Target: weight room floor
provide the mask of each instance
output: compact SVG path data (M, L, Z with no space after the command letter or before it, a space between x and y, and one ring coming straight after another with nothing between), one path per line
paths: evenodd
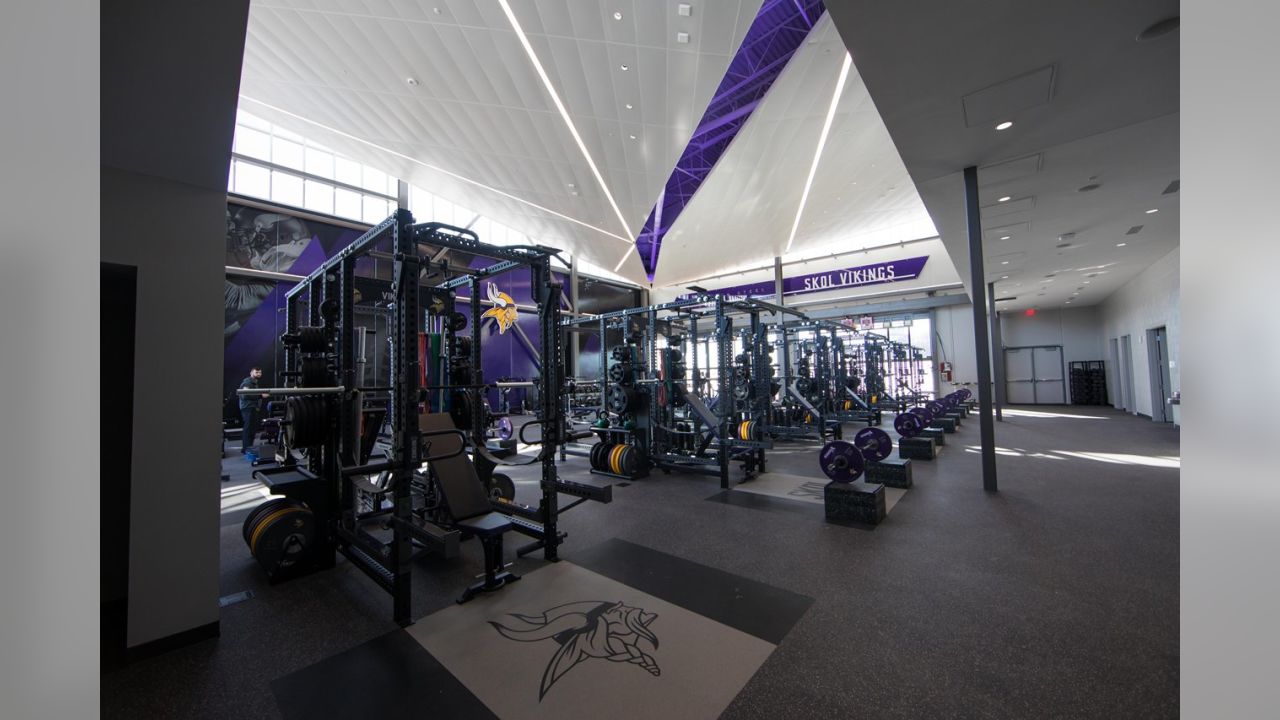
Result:
M1105 407L1011 408L997 428L1000 494L982 492L976 417L965 422L933 463L914 462L914 485L876 528L839 528L812 514L705 501L721 492L714 477L660 474L614 489L613 504L586 503L561 517L568 535L559 566L525 557L513 569L528 580L461 608L467 610L487 600L530 598L553 572L588 572L602 589L618 582L661 611L652 627L664 644L653 654L669 679L679 634L707 619L768 641L757 653L717 651L723 662L750 655L754 660L734 671L747 680L723 688L726 718L829 717L1176 717L1178 696L1178 430ZM460 617L452 600L482 567L478 544L466 542L461 561L420 560L414 574L414 625L402 632L390 619L390 598L349 564L272 588L266 584L240 538L240 521L255 501L247 464L237 455L224 461L221 589L224 596L251 589L253 598L222 608L221 636L103 675L103 717L296 717L311 696L338 685L345 702L382 716L452 717L486 713L455 675L493 707L504 707L430 636L443 618ZM536 694L504 714L531 714L604 671L616 686L583 690L622 699L655 677L636 667L590 659L576 668L540 702ZM530 642L525 656L506 645L487 673L516 680L542 675L549 645ZM816 445L781 444L770 456L770 471L817 477ZM715 608L691 606L719 590L739 598L743 617L719 616ZM527 468L515 473L518 499L532 501L537 486ZM695 687L722 670L713 663L688 671L684 680ZM561 471L567 479L587 479L586 458L570 458ZM779 626L766 632L751 629L767 617ZM512 534L506 557L526 539ZM701 715L715 715L715 704L701 706ZM675 577L665 588L653 575Z

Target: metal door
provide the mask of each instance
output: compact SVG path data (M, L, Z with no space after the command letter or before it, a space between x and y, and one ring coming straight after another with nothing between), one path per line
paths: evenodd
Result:
M1032 358L1035 375L1034 392L1036 404L1065 404L1067 401L1062 346L1033 347Z
M1066 400L1065 375L1063 365L1062 346L1035 346L1031 347L1010 347L1004 349L1004 354L1007 400L1008 404L1064 404Z
M1033 362L1033 353L1031 348L1005 348L1004 354L1007 404L1035 404L1035 378Z

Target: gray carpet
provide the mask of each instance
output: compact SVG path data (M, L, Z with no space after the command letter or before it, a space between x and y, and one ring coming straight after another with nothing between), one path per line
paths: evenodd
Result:
M712 477L660 473L615 489L612 505L589 503L562 516L564 559L614 537L815 598L813 604L722 714L726 718L833 717L853 718L1006 717L1138 718L1178 715L1178 503L1178 430L1103 408L1025 408L1042 414L1010 415L998 427L1000 494L982 492L975 416L965 423L936 461L915 464L913 488L894 509L893 521L868 532L828 525L805 515L758 511L702 501L720 487ZM103 717L279 717L270 682L394 630L389 597L346 563L323 573L271 588L249 558L236 523L222 527L223 594L252 588L255 598L222 609L222 637L132 665L103 677ZM414 579L414 615L419 618L446 607L482 567L478 545L467 542L460 562L422 560ZM783 444L769 455L771 471L816 477L816 445ZM570 458L562 471L567 480L585 477L586 459ZM519 482L519 499L533 501L537 484ZM517 573L544 565L536 556L517 562ZM532 479L531 469L518 469L516 480Z

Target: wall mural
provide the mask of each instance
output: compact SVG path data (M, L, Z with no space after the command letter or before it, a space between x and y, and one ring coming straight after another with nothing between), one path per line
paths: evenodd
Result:
M263 209L229 201L227 211L226 265L305 276L363 234L364 230L299 217L281 209ZM278 339L285 329L285 296L292 283L226 275L224 290L224 418L233 424L239 424L234 391L253 366L262 366L266 382L276 384L284 355ZM537 356L539 325L536 312L519 312L518 306L533 306L530 273L523 268L489 277L483 298L493 303L482 317L483 371L487 382L502 378L528 380L539 375L540 360ZM357 264L357 323L375 331L371 337L385 337L388 319L383 311L392 262L363 257ZM639 292L599 281L581 282L579 304L586 312L601 312L639 305ZM371 375L377 385L388 380L385 374L386 354L381 342L369 343L366 379ZM482 268L495 264L491 258L453 251L448 260L455 266ZM577 337L587 371L594 367L586 358L599 356L600 342L593 332ZM468 312L468 289L460 288L456 310ZM496 389L489 392L490 406L497 411L500 397ZM553 273L555 281L567 286L567 274ZM512 401L524 390L511 390ZM566 288L561 306L568 308Z

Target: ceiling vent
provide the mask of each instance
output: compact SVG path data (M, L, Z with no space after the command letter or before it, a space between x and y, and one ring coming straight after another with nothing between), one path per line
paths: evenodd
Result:
M1091 192L1101 187L1099 183L1090 183L1078 188L1077 192Z
M1126 235L1134 235L1139 233L1143 229L1144 225L1138 225L1130 228L1126 233Z
M1180 180L1173 180L1162 193L1162 195L1166 195L1173 194L1178 192L1180 188Z

